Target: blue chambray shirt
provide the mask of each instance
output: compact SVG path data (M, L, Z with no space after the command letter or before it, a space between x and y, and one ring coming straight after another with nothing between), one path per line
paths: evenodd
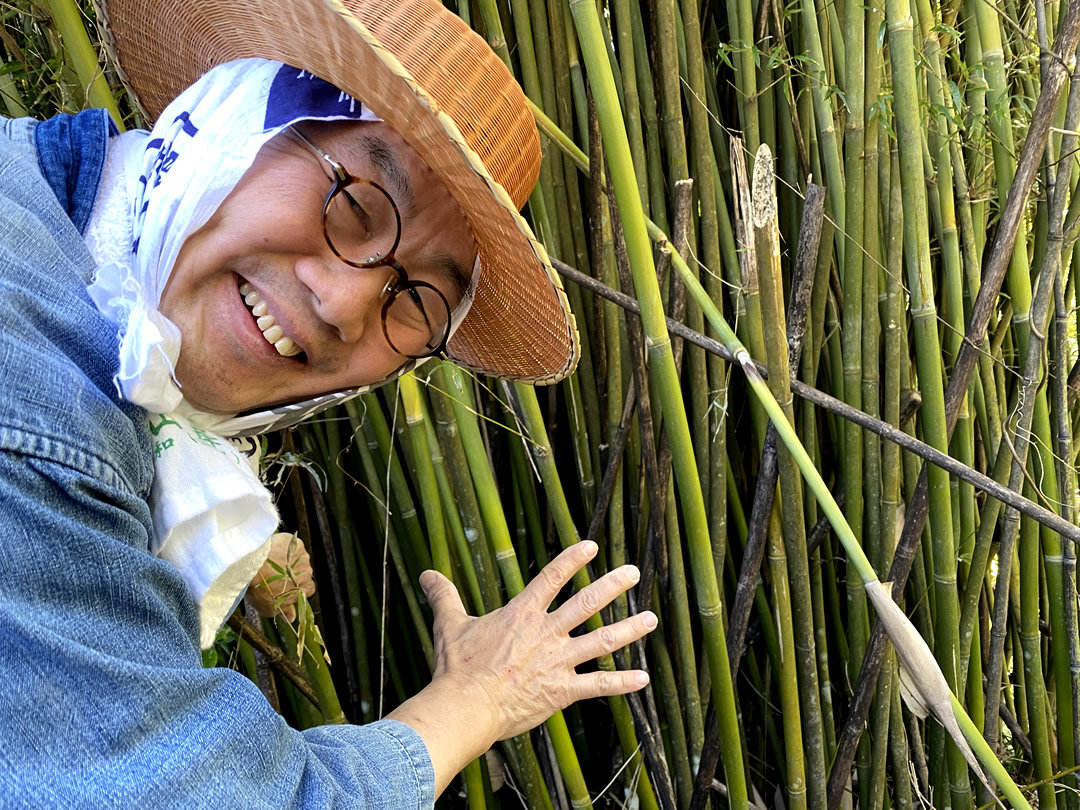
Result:
M96 195L109 134L107 115L98 110L44 122L0 119L0 807L185 808L432 808L435 779L426 747L413 729L395 721L294 731L272 710L253 683L235 671L201 668L196 608L175 569L148 553L151 515L146 501L154 469L145 411L118 399L112 380L117 364L117 326L99 314L84 290L95 266L81 238Z

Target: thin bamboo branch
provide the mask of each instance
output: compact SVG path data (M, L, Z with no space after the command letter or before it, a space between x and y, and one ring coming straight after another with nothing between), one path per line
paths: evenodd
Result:
M853 408L814 387L793 379L791 385L794 394L847 420L852 421L969 483L1074 542L1080 543L1080 527L1070 524L1062 518L1029 499L894 427ZM607 287L561 262L552 260L553 267L562 275L608 298L630 312L638 313L638 305L633 299ZM699 334L671 320L667 326L673 334L731 361L734 355L720 342ZM762 365L757 368L763 379L767 378L767 371ZM918 504L913 501L909 506L909 513ZM896 581L891 575L889 581Z
M229 627L235 631L239 638L247 641L264 656L271 665L289 679L300 692L318 708L319 702L308 676L298 665L289 660L285 653L263 633L234 612L227 620Z

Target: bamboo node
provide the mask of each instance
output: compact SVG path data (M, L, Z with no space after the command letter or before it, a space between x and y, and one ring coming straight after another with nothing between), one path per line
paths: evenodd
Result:
M721 614L721 606L720 602L717 602L712 605L707 605L699 604L698 611L700 616L707 617L715 617Z
M739 364L749 381L763 383L764 381L755 363L749 353L745 348L740 348L735 354L735 359Z
M671 343L669 334L659 338L645 334L645 340L647 348L650 354L662 349Z

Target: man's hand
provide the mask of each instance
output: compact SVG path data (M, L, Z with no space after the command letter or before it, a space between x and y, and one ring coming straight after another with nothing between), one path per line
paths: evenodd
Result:
M434 614L435 670L431 685L388 715L414 727L424 739L435 766L437 790L441 790L458 770L496 741L525 732L576 700L632 692L648 684L648 675L641 670L576 672L575 668L643 637L657 625L656 616L647 611L583 635L573 636L569 633L638 582L639 574L635 566L624 566L599 578L552 612L547 609L561 589L597 553L595 543L583 542L566 549L506 606L479 617L467 616L457 590L449 580L434 571L426 571L420 579Z
M280 612L290 623L296 619L296 602L300 592L309 597L315 593L315 585L312 578L310 558L303 543L296 534L282 532L274 534L271 539L271 547L268 558L251 582L248 591L250 602L262 616L271 618Z

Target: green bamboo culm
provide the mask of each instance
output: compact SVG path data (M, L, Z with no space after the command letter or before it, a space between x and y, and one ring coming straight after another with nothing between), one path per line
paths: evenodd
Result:
M676 475L681 492L694 573L699 613L705 633L705 644L712 677L713 696L724 731L721 744L730 805L741 810L749 805L733 689L725 644L719 590L713 565L707 521L691 443L686 412L683 406L653 264L652 253L639 198L622 117L595 6L585 0L572 0L571 8L603 133L632 270L635 290L643 309L642 321L649 347L649 373L654 385L665 393L662 406L669 432Z
M739 362L752 388L768 412L786 446L792 454L849 555L849 559L866 585L880 585L873 569L859 546L838 505L814 465L753 362L702 288L696 284L686 264L674 254L675 264L695 299L701 306L710 322L720 334ZM1001 766L996 756L982 737L968 741L985 768L996 770ZM1020 790L1005 773L1007 781L999 782L999 786L1016 808L1030 807ZM948 710L966 718L966 713L950 692L945 689L951 701ZM936 669L927 647L922 643L926 654L920 662L920 666ZM902 626L910 627L910 622L898 612L896 616ZM961 729L974 728L974 724L969 719ZM886 603L895 606L890 597L884 597ZM912 627L911 635L918 636Z
M80 8L73 0L49 0L48 6L56 26L63 40L67 54L74 65L87 98L89 105L108 110L118 128L123 131L124 123L109 85L99 64L98 59L86 30Z

